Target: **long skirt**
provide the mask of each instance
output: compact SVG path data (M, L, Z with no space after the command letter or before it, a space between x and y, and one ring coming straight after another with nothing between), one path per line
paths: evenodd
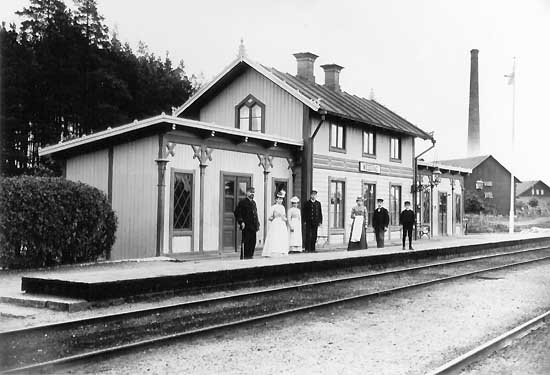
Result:
M302 252L302 227L301 229L302 224L300 219L296 217L290 219L289 225L292 230L289 234L289 241L290 251L295 252Z
M354 250L358 250L367 249L366 232L366 230L362 220L359 221L361 221L360 225L362 226L360 239L361 240L352 242L353 235L354 231L354 228L356 220L354 219L352 223L352 226L350 232L350 236L348 246L348 251Z
M280 218L275 218L268 226L267 231L266 238L263 249L262 256L270 257L275 256L288 255L289 251L289 239L287 226L285 222Z

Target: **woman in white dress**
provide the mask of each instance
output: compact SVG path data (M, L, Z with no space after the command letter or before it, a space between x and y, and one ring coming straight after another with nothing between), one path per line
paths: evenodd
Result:
M301 213L298 207L299 198L295 196L290 200L291 204L291 207L288 212L288 220L290 233L289 238L289 242L290 252L302 252L302 228Z
M287 223L286 210L282 204L285 193L284 191L280 191L277 195L274 205L269 209L268 216L269 223L268 223L266 239L263 248L262 255L268 257L286 255L288 255L289 249L289 245Z

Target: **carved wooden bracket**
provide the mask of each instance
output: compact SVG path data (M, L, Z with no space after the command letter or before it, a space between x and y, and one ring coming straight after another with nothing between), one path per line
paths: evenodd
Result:
M198 159L201 166L205 166L207 165L207 161L212 161L212 159L211 155L213 151L213 149L208 147L205 145L201 145L199 146L195 145L191 145L194 151L193 159Z
M289 165L288 169L289 169L294 173L297 166L297 164L294 158L286 158L287 161Z
M175 149L176 143L175 143L170 142L166 143L166 152L167 152L166 156L175 156Z
M260 162L259 162L258 166L262 166L264 170L264 172L269 172L270 169L273 168L273 156L267 154L261 155L263 154L257 154L258 158Z

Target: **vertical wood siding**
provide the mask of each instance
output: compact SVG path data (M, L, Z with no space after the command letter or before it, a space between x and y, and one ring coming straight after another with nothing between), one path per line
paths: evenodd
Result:
M157 186L157 167L155 160L158 155L158 136L152 136L123 144L115 146L113 152L113 191L112 204L118 218L118 229L116 235L116 241L112 253L113 259L121 259L151 257L156 255Z
M96 151L70 158L66 162L66 179L74 181L79 181L88 184L97 188L108 194L108 149L104 149L102 150Z
M219 251L220 196L221 182L220 177L222 171L226 174L252 174L252 185L256 188L255 196L260 224L260 230L257 235L258 245L263 245L263 235L265 227L263 220L264 214L264 194L263 169L259 164L257 154L245 153L233 151L214 149L212 158L205 170L204 193L204 251ZM193 151L190 145L184 144L177 144L175 148L175 156L170 158L167 169L174 168L195 171L194 191L193 232L193 251L199 251L199 211L200 207L199 166L197 159L193 159ZM285 158L275 157L273 161L273 168L269 174L268 187L268 208L272 203L272 178L280 178L291 179L291 173L288 167L288 163ZM171 183L170 174L166 173L165 179L166 183L166 196L164 238L164 252L168 254L169 228L169 213L172 208L172 200L169 194Z
M220 93L200 109L200 121L209 122L224 126L235 127L235 107L250 94L265 104L265 133L300 140L302 139L303 104L296 99L254 70L250 68L232 82Z

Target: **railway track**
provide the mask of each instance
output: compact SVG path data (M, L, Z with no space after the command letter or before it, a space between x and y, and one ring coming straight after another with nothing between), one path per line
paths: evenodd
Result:
M531 249L464 258L401 269L378 272L364 273L295 285L275 287L159 307L44 325L4 332L0 332L0 371L7 373L21 373L50 371L57 366L94 357L108 356L142 347L158 344L179 338L194 336L218 330L286 315L305 312L341 303L377 297L411 289L426 286L550 259L550 247Z
M509 345L515 340L519 339L527 335L532 331L537 329L550 319L550 310L510 330L499 336L484 343L464 354L448 362L427 374L428 375L447 375L458 374L469 365L477 361L486 357L493 352L501 349Z

